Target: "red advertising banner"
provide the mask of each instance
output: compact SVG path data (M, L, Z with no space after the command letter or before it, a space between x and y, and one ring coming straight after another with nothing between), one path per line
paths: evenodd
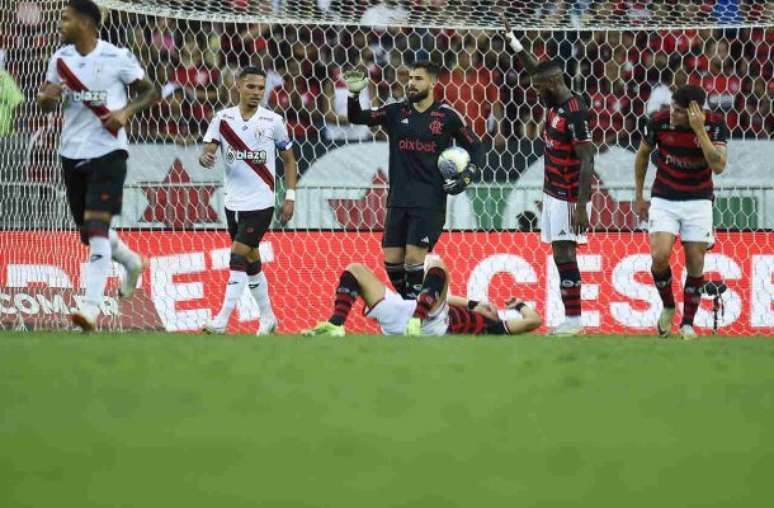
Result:
M110 280L101 323L106 328L152 328L180 331L199 331L220 306L228 272L229 240L225 232L166 232L136 231L120 233L127 243L150 258L150 266L141 279L138 291L131 299L119 302L115 297L117 277ZM351 262L367 263L385 282L379 233L288 231L267 233L261 248L264 269L268 277L273 306L279 318L282 332L294 333L328 317L333 307L333 294L340 272ZM546 326L556 325L564 316L558 289L558 276L547 245L542 244L537 233L503 232L445 232L436 250L450 267L453 293L502 305L511 294L529 300L545 318ZM60 328L81 294L82 268L87 252L74 233L48 232L0 232L0 320L5 323L24 323L45 328ZM579 249L578 260L583 280L583 320L590 331L604 333L651 333L661 305L650 277L650 261L645 233L591 233L588 245ZM718 233L716 249L707 254L705 269L707 279L724 279L729 289L724 296L724 312L719 322L721 334L743 335L774 333L774 233ZM230 331L253 333L258 327L258 311L247 290L232 318ZM684 274L681 254L676 252L673 265L675 294L680 307ZM696 326L705 332L712 326L711 300L705 299L696 318ZM377 328L356 310L348 323L348 330L375 332Z

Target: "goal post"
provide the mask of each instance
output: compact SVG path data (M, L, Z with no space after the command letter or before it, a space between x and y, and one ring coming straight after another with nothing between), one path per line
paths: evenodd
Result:
M554 265L538 231L543 174L541 129L544 110L525 73L500 34L500 12L506 16L533 55L562 61L569 85L590 104L592 134L596 147L591 242L579 251L585 325L600 333L650 333L662 304L650 278L646 224L633 212L633 158L648 114L668 106L674 85L695 82L709 93L706 107L723 114L731 134L726 172L715 177L714 221L718 240L706 259L707 278L725 280L724 313L717 318L720 334L745 335L774 332L774 185L770 177L774 155L774 8L766 1L641 2L580 0L575 2L418 0L358 2L350 0L98 0L104 11L101 37L131 50L164 93L160 104L133 119L129 128L131 147L122 214L113 221L126 243L152 259L134 298L119 302L116 297L117 278L110 279L101 327L115 329L143 328L188 331L199 330L219 307L228 270L229 241L224 225L222 167L206 171L196 163L202 137L213 112L235 102L234 76L244 65L259 65L268 73L264 105L285 116L301 170L294 220L284 226L276 220L260 248L282 332L295 332L329 316L337 274L350 262L365 262L385 281L380 244L388 182L388 150L384 131L347 124L342 70L357 65L367 69L372 83L361 99L365 108L403 99L408 78L407 65L419 58L431 58L443 68L435 93L461 112L486 146L483 174L466 192L449 200L445 230L436 249L452 270L452 292L501 304L514 294L534 304L550 327L564 316ZM64 1L1 2L0 68L24 95L4 130L4 102L0 100L0 320L2 327L68 328L67 313L77 304L86 249L80 245L67 208L56 150L60 113L45 115L34 107L35 91L43 79L47 58L59 47L57 23ZM255 332L258 309L246 291L229 330ZM697 316L697 328L708 331L714 323L712 299L705 299ZM684 268L681 253L674 252L675 296L680 306ZM349 326L353 331L375 331L374 325L354 313ZM646 188L653 182L655 167L649 167Z

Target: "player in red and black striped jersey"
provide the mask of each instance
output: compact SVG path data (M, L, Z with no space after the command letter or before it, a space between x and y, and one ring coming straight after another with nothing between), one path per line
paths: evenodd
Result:
M344 325L355 301L360 297L364 300L366 316L377 321L385 335L514 335L528 332L540 327L541 319L537 312L517 298L510 298L505 309L516 311L522 318L501 318L496 307L488 303L448 295L449 279L448 269L439 256L431 255L427 258L425 276L417 300L405 300L388 290L366 265L358 263L350 264L341 274L335 295L333 312L329 320L318 322L315 327L304 331L304 335L345 336Z
M563 69L559 63L548 61L537 63L532 55L526 51L503 17L506 39L532 78L532 82L546 108L543 140L545 144L544 163L544 191L541 218L541 235L544 242L551 243L553 255L560 277L560 290L565 312L565 321L551 331L553 335L567 336L582 333L581 310L581 278L576 259L576 244L586 242L585 234L589 224L591 187L593 175L594 147L588 129L589 111L583 100L569 89L565 83Z
M417 61L411 66L407 96L409 100L363 111L356 96L367 86L368 78L357 71L350 71L344 74L350 94L348 105L348 118L351 123L382 127L389 136L389 188L382 246L384 250L386 272L396 290L407 299L415 299L422 284L424 258L440 237L446 216L447 194L459 194L469 185L483 162L483 151L480 141L460 114L446 103L434 100L433 88L437 80L438 68L428 61ZM471 164L453 179L445 181L437 167L438 156L455 142L468 151L471 157Z
M648 218L652 261L652 274L664 306L657 323L657 332L664 337L671 333L675 307L672 285L672 275L669 262L677 235L680 235L686 259L687 277L684 289L684 309L679 333L685 338L694 338L693 320L699 305L704 282L703 275L705 250L714 242L712 205L713 195L712 175L722 173L726 164L726 141L729 132L720 114L701 111L707 94L698 86L686 85L675 91L669 112L657 112L649 119L635 162L635 208L642 218ZM651 202L649 208L643 197L644 181L650 157L655 150L653 158L657 171L651 194Z

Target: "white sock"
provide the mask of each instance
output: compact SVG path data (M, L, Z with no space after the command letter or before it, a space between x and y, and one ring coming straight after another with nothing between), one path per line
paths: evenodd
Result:
M111 270L111 247L110 242L107 237L95 236L89 239L90 251L89 261L85 270L85 279L86 286L85 299L88 304L98 306L103 303L104 292L107 280Z
M581 323L581 316L573 316L569 317L566 317L566 322L569 324L576 325L580 325Z
M125 266L136 261L139 256L126 245L120 238L114 229L109 229L109 239L112 252L112 259Z
M230 273L221 309L215 319L227 321L240 299L247 281L247 272L231 270Z
M273 312L270 299L268 287L268 281L263 270L257 274L248 276L248 282L250 291L259 308L260 316L262 318L273 315Z

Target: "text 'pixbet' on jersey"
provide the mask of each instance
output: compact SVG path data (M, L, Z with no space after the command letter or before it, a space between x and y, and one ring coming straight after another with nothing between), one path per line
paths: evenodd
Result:
M425 153L435 153L437 149L437 145L435 141L429 142L425 142L421 140L417 139L400 139L399 144L399 149L405 151L413 151Z
M267 152L264 150L254 151L250 151L229 149L226 154L226 156L230 161L237 160L250 160L255 161L262 164L267 161Z

